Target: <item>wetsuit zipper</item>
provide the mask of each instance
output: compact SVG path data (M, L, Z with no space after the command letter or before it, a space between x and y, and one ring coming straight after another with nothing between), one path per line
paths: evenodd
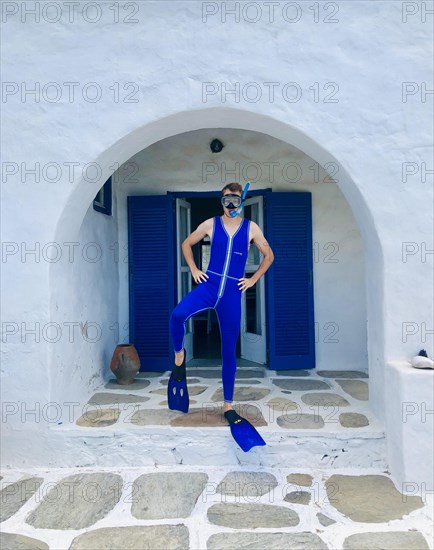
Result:
M226 281L226 276L229 266L231 255L232 243L232 239L235 237L244 221L243 219L240 225L234 235L229 236L225 230L229 240L229 244L226 255L225 264L222 275L216 303L215 302L214 309L223 294ZM223 222L220 223L223 225ZM224 231L224 226L223 229Z
M229 238L229 244L228 251L226 257L225 265L223 271L222 277L218 294L218 298L219 300L222 295L225 284L225 279L229 266L230 259L231 255L232 243L233 236L232 236L230 237Z

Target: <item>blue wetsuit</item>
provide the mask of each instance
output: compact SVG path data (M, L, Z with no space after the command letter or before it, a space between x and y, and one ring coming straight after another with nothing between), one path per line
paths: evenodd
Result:
M175 352L182 351L185 333L185 323L192 316L211 308L216 311L220 328L221 340L223 392L225 402L233 402L233 397L236 367L236 344L240 329L241 315L241 296L242 292L238 285L239 279L243 277L248 256L250 220L244 218L233 236L229 236L223 224L222 217L215 216L213 220L213 230L211 240L211 258L206 273L209 277L206 281L202 282L179 302L172 312L170 319L170 329Z

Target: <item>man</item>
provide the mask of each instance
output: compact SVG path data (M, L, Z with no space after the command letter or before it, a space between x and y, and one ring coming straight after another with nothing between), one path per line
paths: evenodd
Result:
M215 310L218 317L221 335L222 361L222 374L224 401L224 414L230 425L232 433L240 445L251 446L260 444L251 429L262 439L253 427L235 412L232 405L236 370L236 344L239 332L241 319L241 294L254 285L270 266L274 259L274 255L259 226L254 222L238 215L231 217L231 211L241 210L243 189L239 183L229 183L222 190L221 202L223 207L223 216L210 218L201 223L182 243L182 250L193 277L198 286L181 300L173 310L170 320L170 329L175 351L175 363L168 387L168 398L169 408L188 412L188 395L185 370L185 350L183 346L185 331L185 323L190 317L210 308ZM191 247L202 239L208 234L211 240L211 258L206 272L201 271L195 264ZM249 278L243 277L248 255L248 249L252 240L264 257L257 271ZM239 426L244 429L238 440L233 430Z

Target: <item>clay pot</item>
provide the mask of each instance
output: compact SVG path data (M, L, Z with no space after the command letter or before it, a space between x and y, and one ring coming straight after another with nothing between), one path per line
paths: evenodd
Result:
M114 351L110 365L110 368L116 377L119 384L124 385L133 383L135 376L140 368L140 360L136 349L133 344L126 343L117 345Z

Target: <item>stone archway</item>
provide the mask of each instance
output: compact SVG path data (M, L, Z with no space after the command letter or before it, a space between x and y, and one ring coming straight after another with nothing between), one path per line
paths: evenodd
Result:
M114 159L119 167L139 151L160 140L185 132L199 129L225 127L260 132L281 140L295 146L321 165L332 162L339 166L339 175L337 184L345 197L357 222L363 241L365 257L368 334L368 358L370 373L370 400L372 408L379 418L383 418L384 370L383 267L383 256L372 213L357 184L334 156L318 142L296 128L275 118L244 110L225 107L193 110L182 112L139 126L133 131L122 137L93 160L101 167L102 177L97 183L91 183L82 179L77 182L60 216L54 240L59 243L74 241L90 203L101 185L112 174ZM59 316L58 311L62 311L62 317L72 307L70 297L74 289L74 276L69 266L59 262L50 266L50 318L56 320ZM52 378L52 397L57 398L58 392L65 384L65 380L58 376ZM50 372L56 372L55 367L59 350L52 346L50 358Z

